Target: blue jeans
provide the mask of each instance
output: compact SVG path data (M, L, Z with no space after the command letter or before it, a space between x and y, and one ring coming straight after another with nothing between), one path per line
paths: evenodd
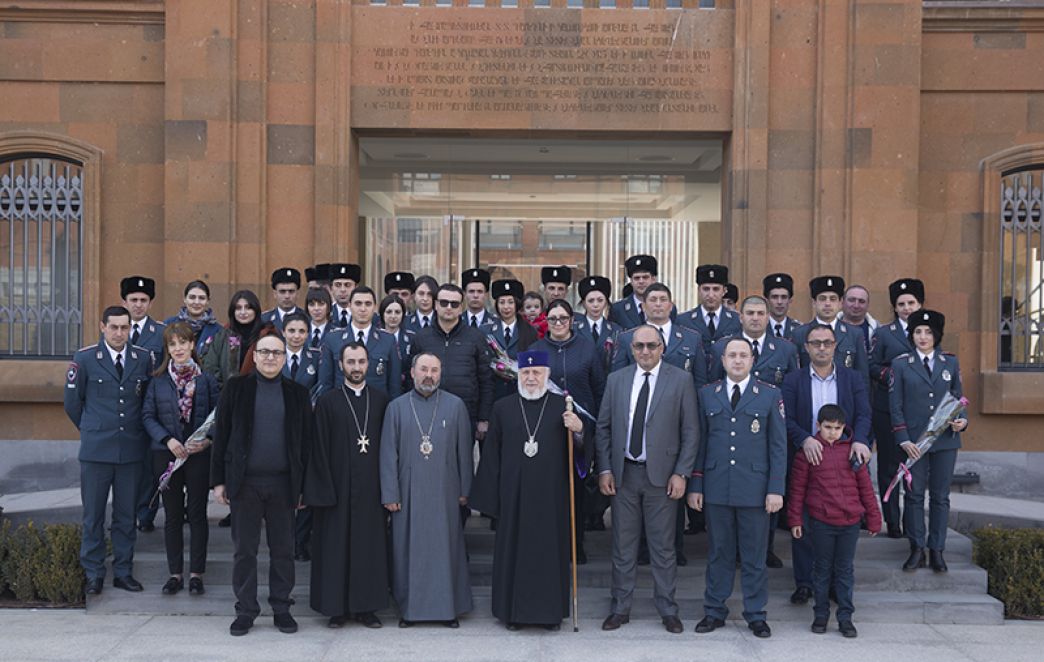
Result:
M825 523L810 517L806 535L810 535L814 552L813 575L813 590L815 599L814 614L817 619L828 619L830 611L829 593L832 574L837 603L837 622L850 621L854 610L853 601L854 573L853 562L860 529L859 522L846 526L836 526Z

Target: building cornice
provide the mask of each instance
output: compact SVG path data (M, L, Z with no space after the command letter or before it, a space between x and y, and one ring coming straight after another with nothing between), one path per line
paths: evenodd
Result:
M17 22L32 22L143 25L163 24L165 20L165 4L163 0L20 0L16 2L0 1L0 21Z
M1035 32L1044 32L1044 4L1038 0L1011 0L1007 2L980 0L924 0L923 8L922 31L926 33L933 32L1016 32L1020 33Z

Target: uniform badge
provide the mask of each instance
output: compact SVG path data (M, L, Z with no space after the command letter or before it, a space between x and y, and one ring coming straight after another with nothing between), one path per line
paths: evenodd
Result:
M778 384L782 384L784 377L781 368L777 367L775 373L775 379L774 381Z
M684 370L687 372L691 371L691 358L686 358L686 360L684 366Z
M308 375L312 376L316 374L316 372L315 368L313 364L309 364L306 370Z
M946 369L944 369L941 374L942 379L947 382L950 382L952 378L951 373Z
M628 303L625 303L624 308L626 311L630 311L632 306L630 302L626 302Z
M78 364L74 362L71 362L67 371L67 381L70 383L74 383L76 380L78 372Z
M385 366L384 368L385 363L382 358L378 363L376 369L376 374L379 376L383 376L385 372Z
M757 385L755 383L752 387L752 391L756 396L759 392L759 389Z
M852 354L847 354L844 363L846 368L852 368L853 364L853 358Z
M755 434L759 433L761 428L760 421L756 419L752 421L750 428L751 433Z
M785 407L784 402L781 398L778 402L778 408L781 416L785 418Z
M101 350L98 350L96 354L96 359L98 360L102 360L103 358L103 354Z

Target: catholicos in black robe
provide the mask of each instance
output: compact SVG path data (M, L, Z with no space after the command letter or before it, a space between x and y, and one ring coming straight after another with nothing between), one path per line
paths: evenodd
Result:
M492 612L495 617L507 624L558 625L569 613L570 568L568 442L571 433L564 427L563 416L566 406L563 396L548 393L536 400L526 400L516 393L498 400L494 405L469 503L471 507L498 519L495 542L492 584ZM531 434L536 444L527 445Z
M389 579L387 560L386 512L381 503L380 482L380 439L388 397L383 391L366 385L359 393L344 384L325 393L318 399L315 412L317 437L313 446L304 484L304 503L312 508L314 520L312 539L310 607L326 616L335 617L377 611L387 606Z

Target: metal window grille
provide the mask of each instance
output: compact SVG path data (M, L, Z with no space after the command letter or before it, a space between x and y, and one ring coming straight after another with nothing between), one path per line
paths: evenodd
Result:
M78 348L82 337L82 296L83 170L82 164L56 158L23 155L0 160L0 357L66 357Z
M1002 174L1000 206L1000 259L1001 271L999 278L1001 308L999 312L1000 368L1012 370L1044 370L1044 326L1041 318L1044 311L1044 234L1041 227L1044 183L1044 165L1037 165Z

